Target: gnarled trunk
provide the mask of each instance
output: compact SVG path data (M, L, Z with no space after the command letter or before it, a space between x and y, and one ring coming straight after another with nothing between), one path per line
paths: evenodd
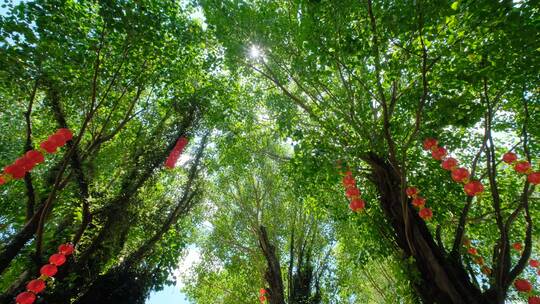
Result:
M409 202L404 208L401 200L403 189L401 189L400 177L392 166L385 160L371 153L364 160L369 163L371 170L370 178L374 183L380 195L380 203L386 217L394 231L395 240L407 257L414 257L416 266L420 274L420 281L414 283L416 291L424 303L452 304L450 303L492 304L497 302L485 295L476 287L472 283L462 264L450 258L443 249L437 245L425 223L417 214ZM404 215L408 217L407 225ZM405 230L409 228L409 234Z

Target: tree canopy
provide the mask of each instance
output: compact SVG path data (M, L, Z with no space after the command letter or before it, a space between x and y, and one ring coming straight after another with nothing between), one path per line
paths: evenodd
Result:
M355 303L504 303L508 301L540 303L539 233L540 133L540 6L537 0L471 1L317 0L77 1L37 0L3 4L7 12L0 19L0 167L0 303L34 303L17 296L22 293L40 303L144 303L150 292L174 283L173 273L190 246L198 248L202 259L182 276L185 293L193 303L259 303L282 304ZM13 170L22 168L29 151L44 155L44 160L19 177ZM53 153L46 147L67 131L72 132ZM44 274L43 264L56 265L59 272ZM60 244L74 245L72 255L57 249ZM47 286L38 292L30 282Z

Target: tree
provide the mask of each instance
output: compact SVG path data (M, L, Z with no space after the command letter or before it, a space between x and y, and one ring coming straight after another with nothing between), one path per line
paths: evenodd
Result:
M1 74L0 79L2 139L0 162L7 165L23 153L34 148L58 128L70 128L76 135L56 154L47 156L46 162L25 176L24 181L12 181L2 186L2 195L0 199L1 229L0 263L2 303L11 303L15 295L24 289L29 280L38 276L39 268L60 244L71 241L76 245L75 259L70 259L55 277L56 281L41 295L46 301L58 303L85 302L88 293L112 283L115 288L99 294L103 303L113 298L115 303L143 303L151 289L158 289L170 282L169 273L174 269L192 231L191 218L184 217L200 199L201 193L199 177L204 128L200 123L216 109L207 110L219 88L207 71L215 61L211 40L206 39L200 24L188 16L192 8L165 1L79 3L81 2L49 1L31 1L9 6L9 13L1 18ZM191 137L192 160L183 168L163 171L163 162L180 137ZM206 47L204 55L195 50ZM138 290L126 296L125 290ZM99 301L94 292L92 300Z
M405 260L412 259L417 277L409 276L418 295L424 303L503 303L513 282L524 269L531 254L533 218L538 211L534 203L534 186L508 172L499 160L504 151L514 149L529 162L538 152L538 126L531 123L540 112L536 104L538 80L537 28L532 21L538 13L532 2L494 4L489 1L462 2L420 1L410 2L388 1L266 1L254 2L201 0L210 24L225 47L229 66L245 77L257 77L265 85L270 84L275 88L267 90L268 106L273 112L284 135L299 143L296 148L303 164L316 163L328 171L337 159L343 159L355 172L364 174L365 187L376 192L371 195L378 203L371 208L379 221L385 219L392 241ZM420 141L427 137L436 137L452 150L457 150L474 173L473 178L482 180L487 188L480 200L465 196L455 184L450 184L441 170L422 156ZM484 253L490 252L493 271L481 286L476 281L481 271L468 267L462 241L465 232L481 244ZM434 203L435 219L428 224L418 216L405 193L407 185L417 185ZM482 222L484 231L468 223L475 217L486 219L483 212L488 212L490 221ZM522 240L526 248L517 255L510 249L511 241ZM504 145L504 138L509 138L512 145ZM255 49L247 59L250 47Z
M332 261L332 224L321 215L312 212L303 202L329 198L322 196L317 197L301 190L288 176L289 153L270 130L261 122L233 137L215 138L218 147L213 161L209 166L213 187L209 191L209 199L212 203L208 214L210 231L203 233L199 244L204 258L194 271L195 280L191 280L187 288L188 296L200 303L213 299L225 303L249 303L255 300L261 288L266 290L267 303L323 303L329 300L330 269ZM249 145L250 153L239 154Z
M527 282L535 273L539 234L534 227L540 214L537 181L540 128L539 86L540 50L537 1L344 0L242 1L115 1L85 2L37 0L7 5L8 13L0 18L0 142L0 163L6 166L60 128L73 130L74 138L21 179L0 185L0 276L1 302L11 302L60 244L71 241L77 250L39 297L50 303L78 303L101 302L142 303L149 292L165 285L188 241L197 236L205 257L187 291L197 302L253 302L260 288L268 289L270 303L363 303L367 302L442 303L500 303L537 294L538 281ZM179 138L189 137L188 162L175 170L163 170L163 163ZM213 229L195 233L206 219ZM355 199L351 213L347 196Z

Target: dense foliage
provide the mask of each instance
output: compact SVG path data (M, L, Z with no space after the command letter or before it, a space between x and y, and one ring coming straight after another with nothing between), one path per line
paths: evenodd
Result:
M8 164L27 150L34 148L58 128L70 128L75 134L74 139L26 176L24 181L12 181L2 186L0 202L1 244L0 251L2 303L9 302L37 272L45 260L62 243L70 241L77 245L76 258L60 269L54 284L42 296L49 302L87 301L87 293L97 302L95 290L100 290L101 302L143 303L150 289L159 289L166 283L193 231L197 216L183 217L201 198L201 183L198 179L202 147L201 138L206 129L201 122L220 110L212 105L219 97L218 76L209 75L216 61L215 50L198 21L191 18L191 8L168 2L115 2L31 1L9 6L11 11L1 18L1 114L1 164ZM191 160L180 169L163 170L165 159L181 135L193 138L190 144ZM114 286L110 291L102 287Z
M340 0L244 1L240 0L160 1L77 1L37 0L7 5L8 12L0 18L0 166L8 165L62 127L74 131L73 139L20 180L0 184L0 302L9 304L61 243L72 241L77 248L39 298L51 303L143 303L149 292L172 282L170 277L189 244L201 251L201 261L183 276L185 293L196 303L256 303L260 301L271 303L502 303L506 300L536 301L540 288L534 259L538 259L540 200L531 172L540 172L540 53L540 6L538 1ZM352 213L342 179L348 170L366 205ZM190 138L187 153L175 169L166 169L163 164L179 138ZM465 173L485 187L478 195L467 195L461 182ZM533 168L517 168L502 155L510 150ZM436 138L435 153L423 148L424 138ZM442 146L459 164L444 158ZM428 207L432 213L419 213L417 207ZM413 186L420 190L419 195L406 192Z

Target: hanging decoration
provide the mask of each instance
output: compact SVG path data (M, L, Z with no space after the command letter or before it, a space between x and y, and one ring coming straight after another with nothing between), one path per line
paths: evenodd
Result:
M268 299L269 295L267 290L265 288L261 288L259 291L259 299L262 304L266 303Z
M165 167L170 169L174 168L185 147L188 143L189 142L188 138L184 137L180 137L172 150L169 155L165 162Z
M540 297L532 294L533 292L533 286L528 280L521 278L514 280L514 286L518 292L526 293L528 298L528 304L540 304ZM540 261L533 259L529 259L529 266L535 269L535 271L540 277ZM521 254L523 247L522 243L516 242L511 245L514 250ZM505 161L504 158L509 158L506 153L503 157L503 161ZM513 161L517 160L517 156L514 160Z
M0 174L0 185L1 185L14 179L23 179L27 173L31 171L37 164L43 163L45 159L44 155L48 154L52 154L56 152L58 148L64 146L67 142L73 138L73 133L68 129L62 128L57 130L54 134L48 137L48 139L40 143L39 148L27 152L12 163L3 169L3 174Z
M55 276L59 266L63 265L66 261L68 256L72 255L74 249L74 245L69 243L59 245L58 252L50 256L49 260L49 264L43 265L40 270L40 277L29 282L26 286L26 291L22 292L16 296L16 303L21 304L32 304L36 299L38 294L42 292L46 287L46 280Z
M503 156L502 160L509 165L513 165L514 170L518 173L526 175L527 179L530 184L536 185L540 184L540 172L533 172L531 164L527 160L518 161L518 157L515 153L511 152L506 152Z
M342 181L343 185L345 189L345 194L350 201L349 208L354 212L362 212L365 208L365 201L361 197L361 191L357 188L356 181L351 171L348 170L344 173L340 173L344 175ZM341 169L341 165L338 163L338 169Z
M471 257L474 263L478 265L483 273L487 276L490 276L492 272L492 269L486 265L485 264L484 258L479 254L477 249L476 248L472 246L471 242L469 239L465 238L463 244L464 246L467 250L467 252Z
M437 160L441 161L441 166L443 169L451 172L451 176L454 181L463 184L464 189L465 193L469 196L477 196L484 191L484 186L480 181L476 180L469 180L470 174L467 169L458 167L458 162L455 158L451 157L447 157L447 150L443 147L438 146L438 141L432 138L428 138L424 140L423 145L424 150L430 150L433 158Z
M512 248L517 251L521 251L523 248L522 244L520 242L516 242L512 244Z
M419 190L415 187L410 187L406 188L406 195L410 198L412 199L412 205L419 210L418 214L421 218L425 220L429 220L432 218L433 214L431 208L428 208L424 205L426 205L426 199L420 196L419 195Z

